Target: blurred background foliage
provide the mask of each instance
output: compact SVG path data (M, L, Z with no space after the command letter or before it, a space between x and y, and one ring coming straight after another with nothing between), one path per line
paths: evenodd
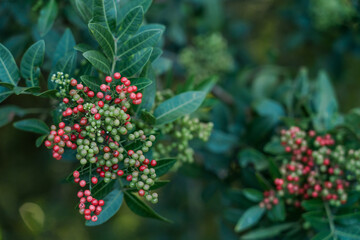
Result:
M35 149L36 136L16 130L10 124L0 128L0 239L209 239L237 239L233 227L242 212L241 207L247 205L238 190L244 180L250 186L254 175L254 166L248 168L248 156L262 150L278 125L280 117L297 115L287 100L293 85L290 79L295 79L301 66L307 67L310 78L316 78L319 69L325 70L334 84L341 112L346 112L360 101L358 76L360 72L360 39L359 18L360 8L358 0L293 0L154 0L146 19L151 23L162 23L167 27L163 42L164 54L156 63L156 72L159 76L159 88L171 88L175 91L191 78L200 79L216 75L218 83L210 97L197 115L201 120L214 122L214 130L206 146L196 141L192 143L196 147L195 164L184 164L175 172L167 176L173 181L162 189L160 202L156 207L156 211L175 221L173 225L137 217L125 207L106 224L95 228L85 227L82 218L75 213L75 189L62 180L73 167L71 162L57 162L51 159L45 148ZM47 1L43 0L2 0L0 4L0 40L13 54L18 62L25 49L40 38L36 25L40 10ZM58 15L52 30L45 35L46 53L52 56L58 40L67 27L71 29L78 43L91 38L87 29L75 10L73 1L58 1ZM13 104L31 108L35 106L45 112L49 109L49 102L26 95L9 97L3 104ZM254 164L260 171L263 166L261 153L256 153L258 162ZM45 61L44 68L50 71L51 63Z

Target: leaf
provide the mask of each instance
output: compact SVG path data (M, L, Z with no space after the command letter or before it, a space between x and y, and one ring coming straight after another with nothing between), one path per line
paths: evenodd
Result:
M43 211L40 206L34 203L29 202L25 202L19 209L19 213L25 224L31 231L37 234L41 232L43 228L45 220L45 215Z
M51 74L49 75L48 82L48 86L49 90L54 89L56 85L55 83L51 81L51 79L52 75L58 72L61 72L69 74L71 76L76 66L76 52L74 51L72 51L60 59L52 70Z
M170 180L157 180L156 182L155 180L154 186L153 184L150 188L150 190L154 190L160 188L164 186L170 182Z
M190 91L188 92L182 93L163 102L155 109L154 114L156 118L156 125L160 125L172 122L179 118L191 113L197 110L200 106L204 100L206 95L204 92L194 91Z
M104 205L102 209L102 212L98 215L98 219L95 223L90 220L86 221L85 225L88 226L96 226L104 223L117 213L121 206L123 202L124 193L119 189L115 189L107 195L104 199L105 204Z
M152 81L150 79L144 78L131 78L133 79L129 79L131 80L131 84L137 86L138 90L138 91L142 90L150 85L151 85Z
M150 7L152 3L152 0L128 0L123 2L125 2L126 3L122 6L121 7L119 13L119 15L123 18L133 9L136 7L141 6L144 14L147 12Z
M237 223L235 227L235 231L237 232L241 232L255 225L259 222L261 218L264 214L265 212L265 208L262 208L257 205L246 210L240 218Z
M165 159L160 159L156 160L157 164L154 168L156 172L157 177L159 177L165 174L173 167L177 160L174 158L163 158Z
M100 85L102 84L100 79L97 77L90 76L86 75L84 75L80 77L81 81L88 87L92 90L95 91L99 91L100 89Z
M285 151L284 146L282 145L279 137L273 137L270 142L267 143L264 148L264 152L274 155L280 155L284 153Z
M210 77L205 79L201 82L195 87L195 90L200 91L204 91L205 93L209 93L213 88L217 82L218 81L218 77Z
M323 202L319 199L309 199L311 200L306 200L302 201L302 203L301 204L304 209L308 211L316 210L324 208L323 207Z
M91 22L95 23L99 23L107 28L112 32L116 30L117 20L117 11L116 0L94 0L94 9L93 18Z
M332 240L333 238L333 233L325 230L323 231L322 231L317 234L312 238L310 239L313 240Z
M40 67L43 63L45 51L45 44L44 40L40 40L29 47L28 49L25 53L21 61L20 68L22 76L27 80L26 83L29 87L39 86L38 74L36 74L36 69L34 68Z
M263 193L256 189L253 189L249 188L247 189L243 189L242 192L246 198L254 202L259 202L263 200Z
M53 89L51 90L47 90L43 92L39 93L34 93L33 95L40 97L48 97L46 98L51 97L56 97L56 93L59 91Z
M328 131L332 129L336 126L343 121L341 117L338 112L338 103L335 94L334 90L328 77L325 72L320 72L317 78L316 83L316 91L312 100L313 106L316 113L315 117L313 117L313 123L316 131L323 132Z
M40 12L40 15L38 19L38 29L41 37L45 36L46 34L51 28L56 18L58 12L58 8L57 4L55 0L50 0L42 9Z
M75 0L75 4L79 13L80 13L81 18L87 23L89 22L92 17L92 15L91 10L87 4L84 0Z
M38 119L25 119L27 120L23 120L13 123L14 127L20 130L36 133L41 134L49 134L50 130L48 126L42 121Z
M20 77L19 70L13 57L9 50L3 45L0 42L0 81L13 84L15 86L16 86L20 79Z
M143 9L140 5L131 10L125 17L120 24L117 30L116 38L118 39L120 43L124 42L130 36L136 33L140 26L141 26L143 19Z
M235 135L224 132L223 131L214 129L211 134L209 140L206 145L209 150L214 153L222 153L230 151L230 150L238 144L238 140L236 136Z
M35 142L36 147L40 147L45 139L49 136L46 134L47 135L43 135L39 137L36 139L36 144Z
M74 51L74 47L76 43L72 33L70 29L67 28L57 44L53 58L53 66L58 63L58 62L61 58Z
M1 86L8 89L13 90L15 87L13 84L4 82L0 82L0 86Z
M340 227L336 227L335 231L335 235L337 235L340 240L360 240L360 231L358 227L359 226L353 226L344 228Z
M15 116L17 116L22 117L26 115L26 110L14 105L6 105L0 107L0 127L4 126L13 120Z
M3 87L0 87L0 103L2 102L8 97L12 94L15 93L11 90L9 90Z
M83 54L83 55L95 68L101 72L108 74L110 74L110 63L103 54L98 51L94 50L91 50L84 53Z
M124 76L132 76L141 71L146 64L148 62L152 52L152 48L147 48L141 50L133 55L125 59L121 59L117 64L116 67L117 71L121 73Z
M125 58L130 56L136 53L145 48L153 47L158 41L159 40L162 33L162 31L157 29L153 30L148 30L141 32L138 34L134 36L122 44L121 45L117 52L118 58Z
M150 125L154 125L156 121L156 120L155 116L151 113L147 111L144 109L142 109L140 116L141 120L142 120L146 123Z
M273 100L269 99L262 99L260 100L255 102L254 107L255 111L261 116L266 117L271 117L273 120L274 124L278 122L282 116L285 116L285 111L283 107L277 102Z
M92 34L103 50L106 56L111 60L114 58L115 52L115 44L114 39L110 31L105 27L99 24L93 23L89 23L88 27Z
M40 87L37 86L33 87L20 87L16 86L13 90L16 95L18 95L28 93L36 93L40 91Z
M272 210L269 210L267 215L269 219L273 221L274 222L280 222L284 221L286 217L285 206L284 201L281 199L280 199L278 204L277 204L270 209Z
M140 216L145 217L152 218L164 221L170 223L171 223L171 221L163 217L157 213L132 193L125 191L125 200L127 205L131 211Z
M283 223L285 224L280 224L265 228L259 228L242 235L240 239L245 240L251 240L270 239L280 234L280 233L293 227L296 223Z
M83 53L85 52L93 49L90 45L83 43L81 43L76 45L75 44L74 49Z
M245 167L249 165L250 162L254 167L256 169L260 171L265 170L268 166L268 161L267 161L265 156L260 152L254 149L249 148L241 151L238 156L239 160L239 164L243 167Z

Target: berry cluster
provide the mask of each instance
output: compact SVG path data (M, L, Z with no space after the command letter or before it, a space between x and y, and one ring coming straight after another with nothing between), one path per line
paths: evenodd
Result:
M74 79L70 79L61 73L57 73L52 79L58 85L59 91L58 95L63 99L59 106L62 120L57 126L52 125L50 134L45 142L45 146L52 150L54 159L61 160L65 146L76 151L76 157L83 167L88 166L89 182L80 179L76 170L74 174L74 181L82 187L89 185L88 191L83 191L88 200L91 195L91 184L96 184L98 179L107 183L119 177L125 177L130 183L130 188L137 188L139 195L154 203L158 202L158 195L151 192L151 187L155 182L157 176L154 168L158 163L154 160L149 160L145 155L150 149L156 139L154 135L146 135L142 129L134 130L131 115L131 104L137 105L142 102L142 93L138 92L137 85L131 85L131 81L117 73L112 77L107 75L105 82L93 90ZM80 212L84 211L87 220L90 212L100 213L101 206L94 209L94 203L85 209L85 202L81 202ZM97 218L93 216L92 220Z
M288 130L281 131L281 142L289 156L284 159L280 169L282 176L274 181L279 196L284 196L287 204L292 204L297 207L301 207L301 201L313 198L321 198L325 201L329 201L330 205L337 206L346 203L348 196L346 190L351 186L344 171L348 169L345 159L345 151L343 146L337 145L331 135L327 134L324 136L317 136L315 131L306 132L297 127L292 127ZM354 152L352 149L350 152Z
M98 200L91 195L91 190L87 189L83 191L82 190L78 191L77 195L80 200L78 207L79 207L79 213L83 215L85 215L84 216L86 220L90 220L94 222L96 222L98 218L97 217L102 211L102 207L105 203L104 200ZM80 174L77 170L73 172L74 182L79 183L80 187L85 187L86 185L86 181L84 180L80 180ZM92 177L91 181L93 184L97 184L98 180L98 178L96 177Z
M279 199L276 196L276 194L274 190L270 190L268 191L264 191L263 194L264 199L259 203L259 206L262 208L266 207L266 209L271 210L273 206L278 204L279 203Z
M187 115L182 118L180 118L173 122L165 125L161 128L161 134L170 136L172 139L172 141L161 141L155 146L154 157L159 158L163 156L167 157L173 155L171 154L176 154L179 163L184 162L194 162L194 150L190 146L189 142L194 139L197 138L205 142L209 139L213 126L213 122L206 123L202 122L197 118L191 118ZM170 91L164 91L162 92L157 92L156 99L158 102L162 102L168 98L172 97L173 93Z

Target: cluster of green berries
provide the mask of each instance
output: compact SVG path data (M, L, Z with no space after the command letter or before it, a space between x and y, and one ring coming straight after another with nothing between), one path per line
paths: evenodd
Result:
M79 183L81 187L88 186L91 190L91 184L96 184L98 178L106 183L119 177L125 177L130 183L130 187L137 189L139 195L154 203L158 202L158 195L150 191L157 177L154 167L158 164L155 160L150 160L144 156L150 149L156 139L154 135L146 135L142 129L135 130L130 113L132 104L137 105L142 102L142 93L138 92L137 86L131 85L131 81L117 73L112 77L108 75L105 79L106 83L102 84L94 91L73 79L69 79L67 75L59 73L53 76L54 82L59 85L59 96L63 99L59 107L62 114L62 121L58 126L52 125L50 134L45 142L45 146L52 149L54 159L61 160L65 146L77 151L75 156L83 167L89 166L89 179L96 178L96 182L82 180L78 177L73 178L75 182ZM85 218L89 219L89 214L85 214ZM87 212L86 208L80 208Z
M285 198L285 202L300 208L302 200L320 198L328 202L333 206L339 206L347 202L348 194L347 192L350 188L349 174L352 175L352 169L350 169L346 160L345 149L342 145L337 145L335 141L329 133L323 136L318 136L314 130L306 132L297 127L292 127L287 130L282 130L281 135L281 142L287 154L284 158L280 168L281 178L277 178L274 182L277 190L277 195ZM350 149L350 153L356 152Z
M214 34L203 36L197 36L194 41L194 46L184 48L180 54L180 61L187 71L187 74L195 78L195 80L201 80L210 77L214 75L220 75L229 71L233 68L234 64L234 60L229 52L226 40L218 33L212 33Z
M190 141L197 138L205 142L209 140L213 127L213 122L206 123L202 122L197 118L192 118L188 115L174 121L174 122L166 124L160 129L161 134L169 136L171 139L171 141L167 141L170 139L164 139L164 141L158 141L157 145L155 146L153 154L154 158L168 157L174 154L178 160L177 164L181 164L181 162L194 162L194 150L190 146ZM164 90L166 91L157 92L156 97L156 102L162 102L173 96L175 94L170 90Z

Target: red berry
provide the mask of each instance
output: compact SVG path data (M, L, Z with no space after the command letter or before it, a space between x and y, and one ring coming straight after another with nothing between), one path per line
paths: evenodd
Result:
M91 193L90 190L85 190L84 192L85 196L90 196Z
M74 171L73 174L74 178L78 178L80 175L81 174L77 171Z
M129 150L128 153L129 156L131 156L135 153L134 152L133 150Z
M144 196L145 195L145 191L142 189L141 188L138 192L138 193L140 196Z
M114 74L114 78L116 79L120 79L121 78L121 74L117 72L115 73Z
M91 221L96 222L98 220L97 216L92 216L91 219Z
M111 95L106 95L105 98L105 100L109 101L113 99L112 98Z
M93 98L95 95L96 94L92 91L90 91L87 93L88 97Z
M93 204L91 205L97 206L98 204L98 200L97 199L93 199L91 203Z
M105 79L105 80L107 83L111 83L112 81L112 80L111 76L107 76Z
M117 173L118 176L122 176L124 174L123 170L118 170Z
M151 164L150 162L151 166L156 166L157 164L156 160L151 160Z
M53 144L48 140L45 141L45 146L48 147L49 147Z
M98 112L97 115L96 113L94 117L97 121L98 120L102 117L101 116Z
M105 95L101 92L99 92L96 94L97 98L102 99L104 96Z
M82 90L83 89L83 85L80 83L81 84L77 84L76 88L79 90Z
M90 215L85 215L85 217L83 217L87 220L90 220L91 219L91 215L89 214Z
M90 202L94 199L93 198L92 196L88 196L87 199L88 202Z
M104 205L104 200L99 200L98 203L99 206L103 206ZM101 208L100 209L101 209ZM101 211L101 210L100 210Z
M79 184L81 187L85 187L86 185L86 181L85 180L81 180Z
M63 101L66 105L69 101L69 99L68 98L64 98Z
M104 92L108 91L107 90L107 85L106 84L102 84L100 87L100 90Z
M149 159L145 159L143 162L143 164L144 164L148 165L150 163Z
M76 86L77 84L77 80L76 79L72 79L70 83L71 86Z
M84 193L81 191L80 190L77 194L78 197L81 198L83 197Z
M132 175L128 175L126 178L127 181L131 181L132 179Z
M92 177L91 181L92 181L93 184L97 184L98 180L96 177Z

